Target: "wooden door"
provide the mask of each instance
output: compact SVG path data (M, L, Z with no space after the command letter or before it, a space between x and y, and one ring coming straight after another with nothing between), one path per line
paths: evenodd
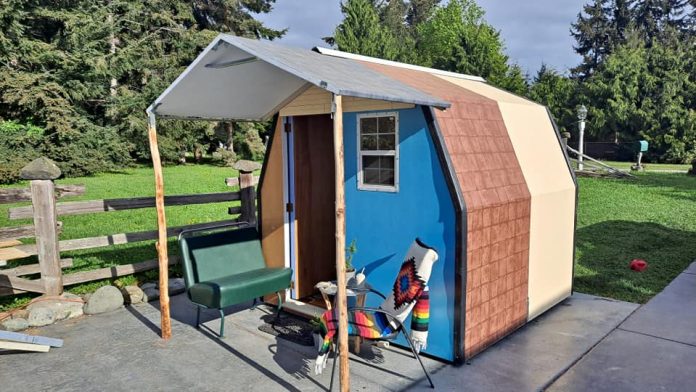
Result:
M314 285L319 281L334 280L336 276L335 259L335 224L334 201L335 203L332 121L330 115L293 116L293 126L295 197L296 242L297 246L296 271L296 294L299 299L315 293Z

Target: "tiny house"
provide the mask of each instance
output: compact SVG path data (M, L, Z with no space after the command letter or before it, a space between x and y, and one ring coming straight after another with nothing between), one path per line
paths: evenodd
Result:
M311 302L317 282L335 279L333 118L335 94L343 96L343 107L346 240L358 246L352 263L357 270L364 269L369 283L381 291L389 291L409 244L418 237L440 254L430 279L430 336L426 353L448 361L467 360L572 294L576 197L577 185L552 117L545 107L492 86L481 78L324 49L305 50L220 34L151 106L158 117L221 120L274 120L258 188L258 220L264 254L269 266L285 266L293 268L293 288L286 294L294 303Z

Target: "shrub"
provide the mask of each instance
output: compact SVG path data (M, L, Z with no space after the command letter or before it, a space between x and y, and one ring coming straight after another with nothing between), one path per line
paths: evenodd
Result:
M104 127L96 127L86 123L81 131L75 131L47 134L42 128L29 124L22 124L12 121L0 121L0 183L12 183L18 181L21 168L34 159L43 155L55 161L65 176L83 176L130 165L129 146L121 140L112 129Z
M34 159L41 155L44 134L42 128L34 126L30 124L21 124L11 121L0 121L0 183L4 184L16 182L20 179L19 175L21 168Z

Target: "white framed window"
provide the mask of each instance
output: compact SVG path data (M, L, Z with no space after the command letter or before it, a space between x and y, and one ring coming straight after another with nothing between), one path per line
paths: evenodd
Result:
M398 192L399 176L399 145L398 140L399 120L397 112L383 112L379 113L359 114L357 118L358 172L358 189L374 191Z

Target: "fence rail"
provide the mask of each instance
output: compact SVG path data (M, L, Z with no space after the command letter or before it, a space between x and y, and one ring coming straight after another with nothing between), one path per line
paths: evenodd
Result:
M31 188L5 188L0 190L0 204L7 203L11 203L27 201L31 201ZM84 195L86 189L85 185L55 185L55 193L57 197L76 196Z
M7 261L38 255L39 263L0 269L0 296L31 292L57 295L66 286L102 279L114 278L158 268L158 263L156 259L86 271L63 274L61 269L73 266L73 259L60 259L60 252L97 248L158 239L158 230L127 233L120 233L93 237L64 240L58 240L63 224L56 220L56 216L112 212L155 207L155 197L142 197L55 203L58 198L85 194L86 188L82 185L55 185L52 180L31 180L31 188L11 189L0 189L0 204L31 200L32 204L28 206L10 208L8 212L10 219L34 218L34 225L0 228L0 267L6 266ZM225 178L225 183L230 186L240 186L240 191L200 194L165 196L165 206L175 206L240 201L241 205L227 208L228 214L239 214L239 218L168 228L167 237L176 236L184 230L209 229L237 222L256 223L256 194L254 186L259 181L250 172L240 172L235 182ZM36 237L36 244L23 244L18 239ZM29 280L20 276L40 274L40 279ZM178 257L169 257L169 264L173 265L178 261Z
M58 216L108 212L155 207L155 197L140 197L138 198L110 199L57 203L56 208L56 212ZM222 192L218 193L187 195L165 196L165 206L175 206L214 203L228 202L240 200L240 192ZM33 217L33 206L9 208L9 219L13 220L29 218Z

